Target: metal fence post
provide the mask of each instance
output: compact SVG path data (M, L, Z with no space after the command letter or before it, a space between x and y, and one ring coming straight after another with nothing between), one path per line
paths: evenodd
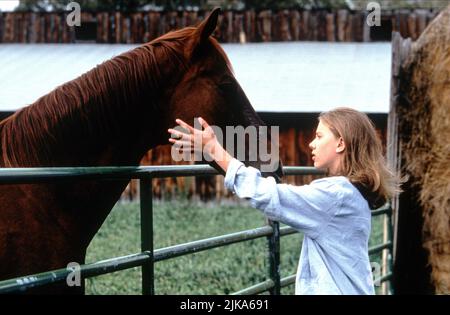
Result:
M142 265L142 295L154 295L154 281L153 236L153 224L152 181L152 177L147 177L140 180L140 199L141 243L141 248L142 252L148 252L150 256L150 260Z
M268 220L268 224L272 227L273 233L268 237L269 257L269 269L270 277L274 284L274 287L270 291L270 295L280 295L280 290L281 286L280 279L280 234L279 223L275 221Z

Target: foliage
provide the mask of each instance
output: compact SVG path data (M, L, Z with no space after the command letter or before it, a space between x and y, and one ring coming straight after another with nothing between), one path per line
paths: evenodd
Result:
M145 0L77 0L83 10L90 11L107 11L111 10L128 11L134 11L143 8L173 10L194 8L208 10L214 7L219 6L225 9L257 9L255 10L268 9L301 8L327 8L346 7L346 0L242 0L244 1L228 0L209 1L205 0L172 0L168 1L156 0L151 1ZM22 0L17 10L45 11L64 10L70 1L52 0Z
M379 0L375 2L379 2L382 9L413 9L417 8L430 9L432 8L441 9L445 7L449 4L449 0ZM356 9L360 9L365 10L367 6L367 4L372 1L366 0L351 0Z
M76 0L84 11L110 11L114 10L125 11L134 11L140 9L172 10L193 9L209 10L214 7L218 6L224 9L233 9L237 10L248 9L253 9L257 10L268 9L303 8L307 9L322 8L353 8L365 10L368 2L367 0L167 0L81 0ZM71 0L21 0L18 10L46 11L59 10L65 10L66 6ZM383 9L394 8L427 8L434 7L441 8L448 2L439 0L428 1L422 0L379 0Z
M82 10L89 11L93 10L104 11L112 10L129 11L138 9L138 8L149 1L143 0L75 0L81 6ZM67 6L71 1L52 0L21 0L19 7L15 10L21 11L25 10L36 11L54 11L65 10Z
M308 9L315 8L337 8L346 7L346 0L261 0L245 0L245 7L249 9L262 9L267 8L274 9L297 8L304 8Z

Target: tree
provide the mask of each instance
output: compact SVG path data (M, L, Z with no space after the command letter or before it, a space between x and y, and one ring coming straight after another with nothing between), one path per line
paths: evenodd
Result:
M257 9L255 10L268 9L301 8L328 8L347 7L347 0L151 0L153 1L145 0L73 0L80 4L82 10L91 11L135 11L145 6L156 7L168 10L186 9L190 7L199 9L208 10L218 5L224 9ZM21 0L20 4L17 10L45 11L64 10L70 0L63 1L59 0Z
M55 0L21 0L19 5L16 9L16 11L23 11L27 10L34 11L50 11L62 9L63 4L59 1Z
M246 9L254 9L258 10L263 9L275 9L298 8L326 8L347 7L346 0L252 0L234 1L216 1L226 3L234 2L240 2L244 4Z
M143 5L149 2L145 0L75 0L75 2L79 3L82 9L88 11L107 11L112 10L127 11L131 11L136 10ZM50 0L21 0L19 7L15 10L21 11L25 10L38 11L50 11L65 10L68 3L72 1Z

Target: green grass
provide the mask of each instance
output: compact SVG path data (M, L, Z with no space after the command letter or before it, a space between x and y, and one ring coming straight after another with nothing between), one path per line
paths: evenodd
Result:
M266 280L268 276L267 247L266 239L262 238L155 263L155 294L226 294L234 292ZM221 205L217 204L193 203L183 200L178 201L154 202L154 249L263 226L265 222L264 216L257 210L250 208L245 204ZM114 208L88 248L86 262L89 263L101 260L140 252L140 236L139 203L118 203ZM140 268L134 268L86 280L86 294L141 294L141 275ZM299 233L281 238L281 277L295 274L299 257L302 237ZM380 244L382 237L381 218L375 218L370 245ZM282 289L282 294L294 294L294 285ZM371 261L378 261L379 257L371 256Z

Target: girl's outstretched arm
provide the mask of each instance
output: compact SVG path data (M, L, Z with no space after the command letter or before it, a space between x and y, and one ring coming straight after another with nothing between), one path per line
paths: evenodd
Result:
M269 218L289 225L308 234L312 238L318 237L322 228L327 225L339 207L339 185L334 181L320 180L311 185L297 186L282 184L277 184L273 177L262 178L260 171L252 167L247 167L241 162L229 155L217 140L213 130L203 119L199 118L200 123L204 130L198 130L181 120L177 119L177 124L184 128L184 131L171 129L167 131L178 138L169 138L170 142L187 151L193 152L201 148L201 153L207 155L213 160L226 172L225 179L225 186L242 198L249 200L252 206L263 211ZM201 142L201 146L195 146L194 141Z

